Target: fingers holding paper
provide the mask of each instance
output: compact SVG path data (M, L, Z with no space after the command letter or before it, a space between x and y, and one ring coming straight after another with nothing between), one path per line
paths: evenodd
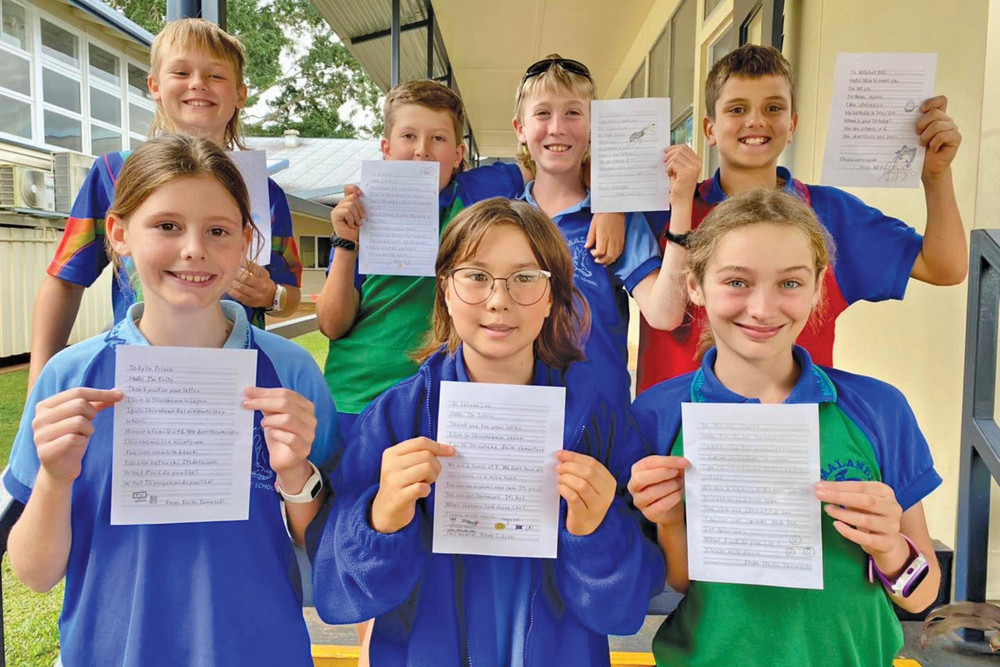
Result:
M678 524L684 522L684 508L682 502L684 491L684 472L690 465L686 458L675 456L648 456L633 464L628 489L632 496L634 504L647 519L654 523L665 526Z
M359 229L365 217L365 210L361 200L363 194L360 188L355 185L345 185L344 190L344 196L330 214L331 221L335 234L342 238L357 242L359 238Z
M450 445L439 443L424 436L404 441L385 450L382 455L379 489L372 504L371 513L372 528L381 533L393 533L409 525L415 514L417 501L428 496L434 483L441 471L441 465L437 457L454 455L454 448Z
M94 431L92 422L98 413L124 399L124 394L117 389L105 390L84 387L80 387L58 393L38 403L32 425L36 450L42 468L52 479L69 482L77 478L81 471L81 462L91 435Z
M946 171L950 166L962 141L962 137L954 120L947 113L947 96L936 96L925 101L920 108L921 114L916 125L920 143L927 148L922 176L936 176Z
M566 521L566 527L571 534L580 536L592 534L601 524L614 498L616 487L615 478L605 467L592 457L566 450L556 452L559 463L556 469L558 474L557 487L560 496L566 500L568 509Z
M268 449L271 467L279 477L283 487L298 488L303 484L291 483L297 481L304 483L310 474L305 462L311 450L317 424L314 404L298 393L284 388L264 388L250 387L245 392L244 408L260 411L264 416L260 422ZM287 480L289 473L300 473L301 480Z
M876 557L891 552L900 545L900 524L903 510L896 499L892 488L880 482L847 481L843 482L821 482L816 485L816 497L824 503L824 511L833 518L835 529L847 539L859 545L868 554Z

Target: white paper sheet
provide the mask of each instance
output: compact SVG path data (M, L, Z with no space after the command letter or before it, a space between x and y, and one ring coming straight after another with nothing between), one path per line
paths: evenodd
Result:
M563 445L565 388L441 381L438 427L438 441L455 446L455 457L441 457L442 469L435 486L433 552L507 556L553 558L557 556L559 498L557 488L556 453Z
M440 168L437 162L417 161L362 161L361 187L366 217L360 229L359 271L363 274L433 276L439 241L438 181Z
M262 150L230 151L229 156L240 171L249 192L251 208L251 218L256 228L246 257L261 266L268 266L271 258L271 221L266 156L266 152Z
M791 404L783 405L682 403L684 455L692 464L685 474L689 575L694 580L815 589L823 589L821 505L815 494L815 484L820 480L818 406L814 404Z
M933 53L839 53L837 60L822 177L822 183L829 185L896 188L915 188L919 186L925 153L915 129L922 103L933 95L937 55Z
M670 182L663 163L664 151L670 144L670 100L666 98L639 98L614 100L595 100L591 102L591 191L593 212L620 212L664 210L669 208Z
M253 429L253 411L241 408L244 388L254 385L257 350L243 350L121 345L116 350L116 387L124 392L124 400L115 406L111 525L178 523L209 521L246 520L248 516Z

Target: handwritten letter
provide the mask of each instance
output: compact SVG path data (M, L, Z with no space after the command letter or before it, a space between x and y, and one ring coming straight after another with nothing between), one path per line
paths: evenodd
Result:
M915 129L922 103L933 95L937 55L932 53L891 53L873 54L839 53L837 62L824 160L822 182L829 185L898 188L916 188L919 184L925 153Z
M557 492L556 451L562 448L565 404L565 387L524 386L445 381L441 383L438 441L455 446L456 456L440 458L442 469L435 486L433 549L434 553L459 553L484 555L553 558L557 555L559 497Z
M439 241L438 194L439 167L437 162L405 161L363 161L361 186L366 217L360 229L359 271L364 274L423 276L433 276Z
M260 266L268 266L271 258L271 219L266 157L265 150L228 152L229 156L240 171L249 192L251 208L251 218L256 229L248 249L247 258Z
M641 98L616 100L592 101L591 147L593 156L592 169L592 212L620 212L662 210L669 208L670 182L663 163L664 151L670 144L670 100L665 98Z
M818 408L815 404L778 405L682 403L684 455L692 463L685 476L689 571L692 580L816 589L823 589L821 507L813 488L819 480L819 441Z
M124 391L124 400L115 406L111 525L241 520L248 519L253 420L253 412L241 407L244 389L254 384L257 350L241 350L120 345L116 351L116 387Z

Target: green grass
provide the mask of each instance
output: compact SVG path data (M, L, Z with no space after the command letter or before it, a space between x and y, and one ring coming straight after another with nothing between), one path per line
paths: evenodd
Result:
M58 619L62 603L64 585L62 581L49 593L41 595L29 590L18 581L10 569L8 557L4 555L0 567L3 589L3 613L7 664L28 667L51 667L58 654ZM17 431L24 405L28 374L27 369L8 373L0 373L0 469L6 466L12 443ZM317 331L293 340L310 352L322 370L326 359L328 339Z

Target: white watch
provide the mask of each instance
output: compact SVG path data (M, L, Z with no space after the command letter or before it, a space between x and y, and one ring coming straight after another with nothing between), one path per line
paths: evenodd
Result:
M287 291L284 285L275 283L275 290L272 302L268 312L280 311L284 308L287 298Z
M290 494L284 491L279 482L275 482L275 489L285 502L296 504L308 503L315 499L323 487L323 483L321 474L317 467L310 461L306 460L313 472L299 493L295 494Z

